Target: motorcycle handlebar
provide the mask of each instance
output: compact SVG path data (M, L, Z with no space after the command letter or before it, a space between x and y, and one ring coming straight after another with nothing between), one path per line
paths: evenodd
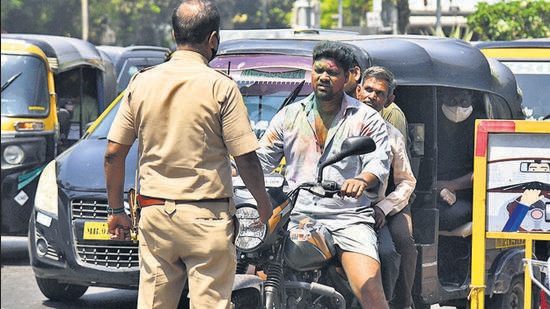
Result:
M303 189L317 196L330 198L339 193L341 189L340 185L334 181L323 181L322 183L312 182L304 183L298 187Z

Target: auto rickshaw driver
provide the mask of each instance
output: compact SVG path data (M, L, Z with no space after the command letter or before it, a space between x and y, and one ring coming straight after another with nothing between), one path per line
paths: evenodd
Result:
M94 91L93 81L88 80L84 77L84 73L78 70L74 70L66 73L59 74L57 78L59 84L58 88L59 94L59 101L58 116L60 124L60 132L63 140L76 140L80 138L85 130L86 126L97 118L98 114L98 101L91 95Z

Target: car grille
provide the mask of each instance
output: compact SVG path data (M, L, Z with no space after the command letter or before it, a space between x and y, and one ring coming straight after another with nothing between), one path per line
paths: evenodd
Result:
M118 268L116 269L125 268L130 269L139 267L138 252L137 245L125 246L111 246L89 245L81 245L77 244L76 249L81 261L84 263L96 266L101 266L109 268Z
M124 269L133 269L137 270L139 268L138 243L126 244L120 244L120 242L106 241L101 241L101 244L95 244L88 241L80 241L75 237L75 249L81 262L87 264L97 267ZM107 208L108 204L106 200L82 200L78 199L71 201L71 208L72 220L106 220L107 216ZM73 229L73 234L77 233Z
M108 202L105 200L72 200L71 203L72 215L72 219L95 219L93 220L101 219L107 219L107 212Z

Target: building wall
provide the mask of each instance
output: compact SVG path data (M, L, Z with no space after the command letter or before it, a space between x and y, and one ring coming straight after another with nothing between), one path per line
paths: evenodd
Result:
M447 29L460 27L465 29L466 25L466 17L474 11L478 2L485 2L492 4L504 0L488 0L484 1L474 0L440 0L441 16L440 21L442 27ZM429 31L431 29L435 29L437 18L437 0L409 0L409 6L410 12L408 33L420 33ZM369 32L386 33L397 33L395 25L396 19L395 7L392 0L374 0L373 7L373 12L367 12L367 25Z

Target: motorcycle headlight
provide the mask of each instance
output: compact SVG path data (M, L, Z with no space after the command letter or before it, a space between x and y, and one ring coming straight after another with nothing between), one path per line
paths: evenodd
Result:
M34 205L36 209L47 213L57 217L58 213L58 189L56 179L56 161L54 160L48 163L42 172L38 182Z
M236 214L239 224L239 230L238 234L236 238L235 244L238 249L244 252L249 252L254 250L258 248L264 241L267 235L267 225L263 225L259 227L251 227L252 223L259 219L259 214L256 208L252 206L245 206L237 208Z
M21 164L24 160L25 156L24 152L22 148L16 145L11 145L6 147L3 153L3 157L5 162L9 164L16 165Z

